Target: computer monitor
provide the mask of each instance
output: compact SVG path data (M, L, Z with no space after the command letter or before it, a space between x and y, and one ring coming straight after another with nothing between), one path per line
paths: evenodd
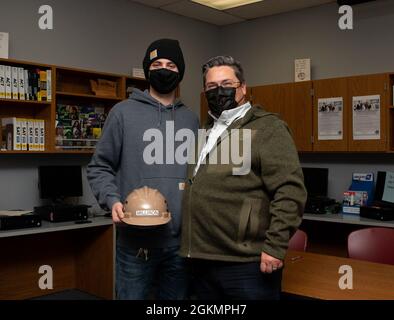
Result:
M41 166L38 168L39 176L39 183L40 199L50 199L55 200L62 199L68 197L78 197L83 195L82 186L82 175L80 166Z
M302 168L304 176L304 183L308 193L308 197L313 196L322 196L326 197L328 190L328 168L308 168L304 167Z
M394 172L378 171L377 176L376 182L375 195L374 200L382 204L386 204L390 206L394 206Z

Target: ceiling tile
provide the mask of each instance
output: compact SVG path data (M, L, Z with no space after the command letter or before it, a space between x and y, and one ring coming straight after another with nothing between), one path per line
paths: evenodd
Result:
M265 0L262 2L246 5L236 8L221 11L195 3L189 0L130 0L147 6L158 8L177 14L209 23L221 26L240 22L251 19L283 13L309 7L311 7L333 2L337 0Z
M161 9L175 13L181 15L189 17L206 22L217 25L225 25L244 21L244 19L237 17L235 17L227 13L220 11L186 0L178 2L172 4L161 7Z
M236 16L241 17L245 19L250 19L282 13L300 9L308 7L316 6L332 2L335 2L335 0L277 0L263 0L265 1L226 10L225 12L229 13Z
M154 7L158 8L162 6L176 2L176 0L132 0L133 2L137 2L147 6ZM177 0L180 1L182 0Z

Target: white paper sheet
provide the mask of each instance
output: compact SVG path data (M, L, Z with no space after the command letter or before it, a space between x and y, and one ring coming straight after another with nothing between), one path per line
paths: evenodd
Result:
M0 210L0 216L20 216L26 214L34 212L32 211L13 210Z
M394 172L386 172L386 178L382 200L385 201L389 202L394 203Z
M343 140L343 97L335 97L331 98L318 99L318 136L318 140Z
M312 80L311 79L311 60L309 59L296 59L295 62L295 82L299 82Z
M9 34L5 32L0 32L0 58L8 59L9 57Z
M353 140L379 140L381 136L380 119L380 107L381 109L380 100L381 102L380 95L372 95L368 96L359 96L353 97L352 109L353 115Z

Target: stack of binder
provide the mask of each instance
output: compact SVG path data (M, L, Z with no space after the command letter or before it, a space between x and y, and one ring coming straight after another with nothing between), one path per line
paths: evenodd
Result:
M20 67L5 65L0 65L0 99L26 100L37 101L52 101L52 92L51 88L52 84L52 73L50 69L46 70L38 69L25 69Z
M8 118L1 118L1 150L11 150L40 151L45 151L45 121L40 119L27 119L21 118L12 117Z

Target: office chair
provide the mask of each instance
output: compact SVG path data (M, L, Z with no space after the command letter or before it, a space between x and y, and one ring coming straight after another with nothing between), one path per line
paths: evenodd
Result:
M303 231L299 229L298 229L294 235L292 237L289 242L289 246L288 248L289 250L302 251L306 251L307 243L307 238L308 240L307 234Z
M349 258L374 262L394 265L394 229L388 228L368 228L355 231L350 234L348 238L348 254Z

